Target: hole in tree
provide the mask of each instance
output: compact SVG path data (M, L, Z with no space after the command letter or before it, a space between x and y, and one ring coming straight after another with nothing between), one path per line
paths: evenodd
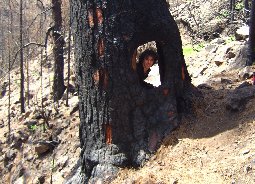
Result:
M147 89L152 89L161 85L159 68L158 61L159 58L155 40L139 46L134 53L132 57L132 65L133 69L137 72L139 78L139 82L141 86Z

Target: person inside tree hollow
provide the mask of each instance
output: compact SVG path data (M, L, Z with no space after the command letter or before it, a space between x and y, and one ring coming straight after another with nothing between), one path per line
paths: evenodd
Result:
M156 52L154 50L150 49L146 49L144 52L143 51L139 57L139 62L137 64L137 72L139 77L139 81L142 87L146 88L147 89L151 89L155 87L153 85L146 82L144 80L147 78L150 71L150 69L156 62L158 58L158 56Z

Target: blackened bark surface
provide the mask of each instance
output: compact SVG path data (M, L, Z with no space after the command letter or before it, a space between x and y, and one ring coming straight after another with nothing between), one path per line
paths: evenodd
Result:
M255 0L252 0L252 4L250 17L250 21L249 38L249 51L247 65L250 66L254 63L255 63Z
M81 158L82 170L85 174L84 180L86 183L90 177L92 181L100 178L109 179L117 172L118 168L128 165L139 166L148 158L165 135L178 126L179 122L179 115L185 110L185 91L189 89L190 81L182 52L182 45L178 27L170 14L165 0L124 0L120 1L108 0L72 0L72 15L74 19L74 26L76 69L79 94L80 124ZM153 40L157 43L158 53L160 57L159 63L162 85L156 89L146 90L140 86L137 72L132 69L132 56L138 46Z
M25 111L25 105L24 88L24 58L23 53L24 55L23 50L23 2L24 1L20 0L20 23L19 21L20 27L20 76L21 74L20 79L20 95L21 109L21 113L24 113Z
M61 3L61 0L52 0L52 6L53 4L52 13L54 23L53 30L54 48L53 46L54 64L54 78L53 85L54 101L58 101L62 96L64 92L65 88L64 83L64 60L63 53L64 39L61 33L62 23Z

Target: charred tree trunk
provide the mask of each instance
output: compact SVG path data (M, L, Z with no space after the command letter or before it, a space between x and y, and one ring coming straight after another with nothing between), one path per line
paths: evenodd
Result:
M72 19L70 15L69 21L69 25L68 38L68 56L67 60L68 64L67 81L67 87L66 91L67 89L66 94L67 94L66 97L67 95L66 100L66 106L68 106L69 92L70 88L69 90L70 86L70 69L71 53L71 31Z
M23 13L23 2L24 1L20 0L20 13L19 11L20 15L20 39L19 37L20 41L20 76L21 74L20 79L20 95L21 109L21 113L24 113L25 111L25 106L24 89L24 58L23 53L24 55L23 48L23 15L22 17Z
M62 25L62 21L61 4L61 0L52 0L52 6L53 4L52 12L54 24L53 29L53 33L54 45L53 49L54 61L54 77L53 86L54 100L55 102L61 99L65 89L64 82L64 58L63 54L64 54L63 48L64 44L64 39L61 33Z
M125 0L121 1L105 0L72 0L72 7L74 22L74 27L76 68L79 96L79 105L81 125L80 126L81 156L82 170L85 174L85 183L90 177L94 180L100 177L104 179L114 174L121 167L128 165L137 166L141 165L156 148L164 136L178 126L180 115L187 106L186 102L185 93L190 87L191 82L183 56L181 39L178 28L173 18L170 14L165 0ZM148 90L140 86L138 75L132 65L132 57L137 47L150 41L156 41L159 58L159 67L161 78L161 85L157 88Z
M255 64L255 0L252 0L252 3L250 16L250 20L249 37L249 49L248 60L246 64L247 66L251 66L254 62Z

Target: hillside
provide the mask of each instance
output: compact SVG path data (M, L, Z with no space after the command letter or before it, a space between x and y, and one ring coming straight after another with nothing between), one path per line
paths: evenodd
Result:
M233 30L240 27L242 22L237 22L233 24L226 24L225 19L211 19L212 13L224 7L225 0L217 6L207 10L216 1L212 1L209 5L201 0L194 4L190 3L195 15L204 9L204 13L200 14L201 27L196 27L196 22L190 15L190 11L183 11L187 4L171 9L182 34L184 55L193 84L197 89L197 93L193 97L193 114L184 114L179 127L163 140L161 145L156 152L141 168L122 168L117 177L112 183L141 184L159 184L220 183L230 183L234 184L243 183L255 183L255 86L251 84L251 74L255 70L255 66L249 67L244 67L247 57L247 37L236 38ZM58 184L65 183L66 179L76 170L80 152L79 141L79 115L77 110L78 98L75 86L74 64L72 59L71 82L72 92L69 97L69 106L65 106L66 94L58 103L54 105L51 86L53 78L52 47L49 47L49 60L44 62L42 77L40 73L40 55L30 60L30 104L26 106L26 113L20 115L19 89L19 69L14 69L11 74L11 141L8 143L8 88L0 99L0 183L13 183L17 184L26 183L51 183ZM191 43L190 31L183 22L190 22L189 27L196 31L196 43ZM223 24L223 29L215 38L212 34ZM6 76L1 79L0 87L9 82ZM210 37L205 41L201 35L206 35ZM67 74L65 73L65 82L67 83ZM43 108L40 106L43 101ZM67 67L66 62L65 71Z

